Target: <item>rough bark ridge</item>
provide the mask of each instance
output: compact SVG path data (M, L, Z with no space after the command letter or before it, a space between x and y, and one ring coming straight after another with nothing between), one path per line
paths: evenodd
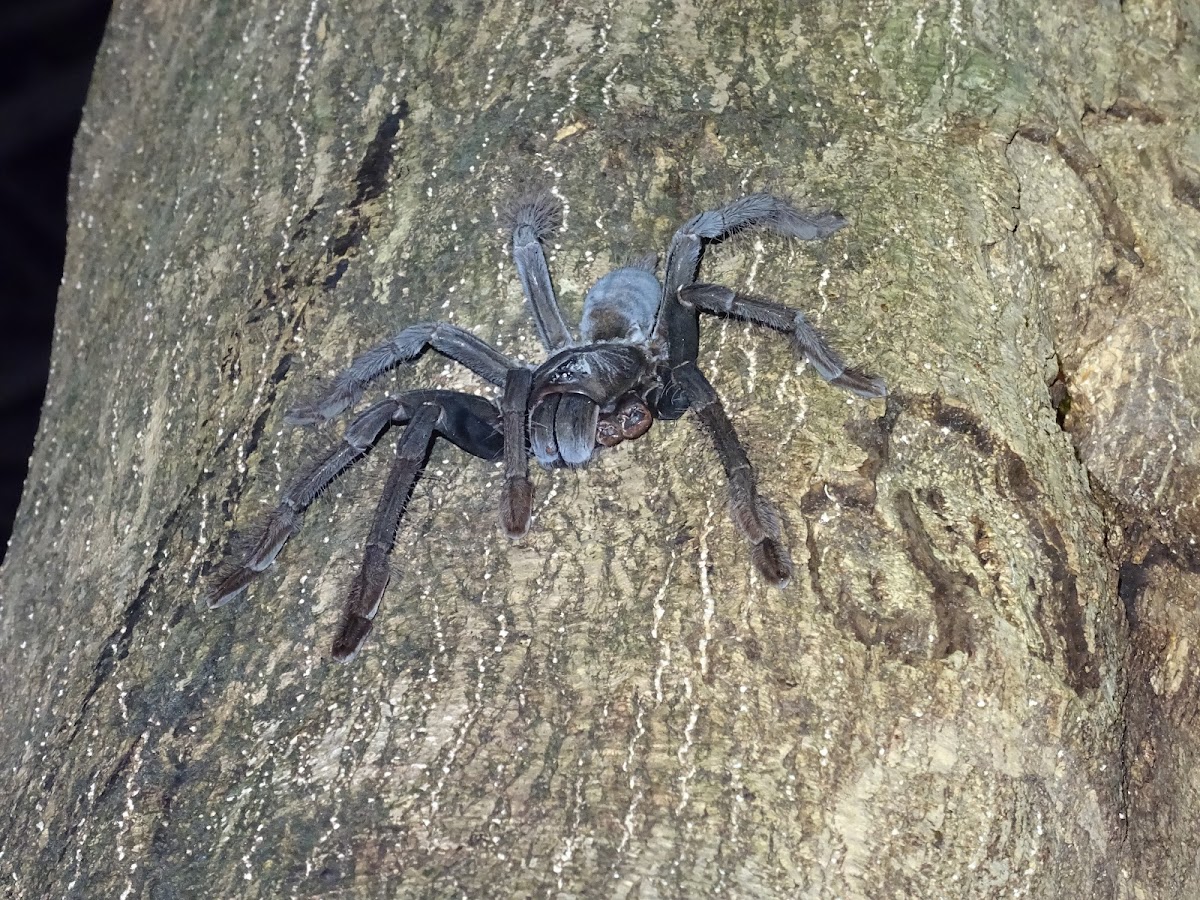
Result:
M1197 610L1200 174L1200 13L1164 2L1049 10L1038 3L723 5L688 2L598 5L313 3L125 3L115 11L79 142L53 380L14 545L0 579L0 792L11 808L0 828L0 882L12 896L1148 897L1197 895ZM691 420L664 427L583 473L540 474L534 530L510 545L494 525L498 472L439 447L397 545L397 574L364 655L345 668L326 653L387 459L381 452L341 482L246 600L212 614L199 609L199 572L274 496L308 437L281 422L305 384L405 322L445 317L528 359L540 354L504 246L498 211L527 185L547 185L567 200L553 269L569 310L610 265L663 246L684 216L750 188L771 187L847 213L852 226L815 247L762 238L713 249L709 274L810 311L847 355L885 376L895 392L886 403L850 402L795 365L783 340L720 321L706 327L702 356L783 515L799 575L784 593L761 585L724 511L722 471ZM480 388L461 370L426 361L392 383Z

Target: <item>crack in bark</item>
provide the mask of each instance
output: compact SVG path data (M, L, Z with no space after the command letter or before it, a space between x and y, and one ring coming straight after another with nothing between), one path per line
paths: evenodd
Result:
M911 494L906 489L896 493L895 506L903 532L907 552L914 565L930 583L937 630L937 636L932 649L933 658L945 658L958 651L971 655L975 649L974 625L962 599L967 594L978 594L978 584L973 577L952 569L937 556L931 537L918 514Z
M1135 248L1136 236L1128 217L1118 204L1116 195L1101 170L1101 164L1082 141L1062 139L1060 130L1043 123L1034 123L1018 128L1016 135L1052 149L1082 182L1097 208L1105 236L1128 262L1140 268L1145 264Z

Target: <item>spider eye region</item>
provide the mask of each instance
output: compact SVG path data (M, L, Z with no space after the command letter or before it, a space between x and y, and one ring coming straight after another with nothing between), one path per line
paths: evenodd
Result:
M550 373L549 380L555 384L567 384L572 383L589 374L586 366L576 362L572 362Z
M548 361L534 373L530 403L535 404L550 394L579 394L606 408L617 398L631 389L645 378L649 364L645 351L636 346L612 342L603 342L586 346L570 348Z

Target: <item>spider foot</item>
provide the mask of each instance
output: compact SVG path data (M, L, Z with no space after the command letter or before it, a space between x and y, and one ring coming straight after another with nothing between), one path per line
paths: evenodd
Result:
M262 573L243 566L238 566L230 571L228 570L215 581L206 592L205 599L206 604L209 609L214 609L224 605L242 593L250 583Z
M373 620L362 616L351 614L344 619L339 633L332 646L332 655L338 662L350 663L357 655L373 626Z
M505 220L521 243L529 243L539 241L551 236L561 223L562 211L561 203L553 194L546 190L541 190L525 195L506 211Z
M284 417L285 424L295 426L321 425L339 415L355 403L362 395L362 387L342 377L318 388L312 396L298 403L287 411Z
M373 620L377 613L384 593L390 580L391 574L386 562L386 555L369 551L362 568L356 577L346 600L341 628L333 643L331 651L334 658L342 662L348 662L354 659L373 626Z
M782 531L778 512L770 502L755 492L746 500L732 502L730 512L735 524L751 543L752 561L763 577L776 587L783 588L789 581L792 574L792 562L790 556L780 540Z
M532 511L533 487L530 479L517 477L506 481L502 490L500 518L503 530L509 538L518 539L525 536L529 530Z
M865 399L883 398L889 396L885 381L880 377L867 375L858 369L847 368L842 374L830 380L833 385L847 390Z
M848 365L842 357L833 349L819 332L808 322L802 313L796 313L792 326L792 342L797 354L809 361L820 376L831 384L849 391L865 399L884 398L888 393L885 381L880 377L868 375L856 367Z
M782 589L789 583L792 573L792 564L790 556L781 543L771 538L768 538L752 547L752 561L762 576L774 586Z
M241 562L220 567L214 585L206 592L206 604L211 609L224 605L237 596L275 560L285 543L300 530L301 515L296 509L282 505L272 513L258 531L248 537L245 551L234 556L240 557Z

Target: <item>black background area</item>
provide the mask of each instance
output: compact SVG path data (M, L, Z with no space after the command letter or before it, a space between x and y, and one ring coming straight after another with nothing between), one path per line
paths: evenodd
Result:
M0 3L0 313L0 560L6 552L42 405L48 369L55 303L62 274L66 229L66 197L72 147L96 54L110 7L110 0L8 0Z

